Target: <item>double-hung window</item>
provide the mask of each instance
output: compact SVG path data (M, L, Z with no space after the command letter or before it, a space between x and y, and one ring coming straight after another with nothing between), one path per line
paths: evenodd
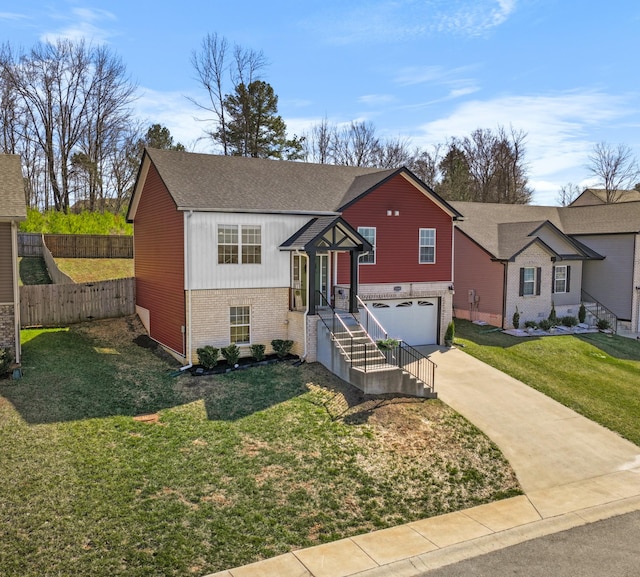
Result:
M554 267L553 293L566 293L570 291L569 280L570 282L570 267L566 265L563 265Z
M250 306L230 306L230 342L239 345L245 345L250 344Z
M535 295L536 279L536 268L532 267L526 267L523 269L523 273L522 292L523 296L531 296Z
M366 254L361 255L359 258L359 264L376 264L376 253L375 249L376 245L376 227L358 227L358 233L366 240L372 245L372 249Z
M217 229L218 245L218 264L261 264L261 227L258 225L240 225L220 224Z
M419 264L434 264L436 256L436 229L432 228L419 228Z

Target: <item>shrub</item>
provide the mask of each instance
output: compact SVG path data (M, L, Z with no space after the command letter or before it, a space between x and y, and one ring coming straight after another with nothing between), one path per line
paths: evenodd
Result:
M578 323L578 319L574 316L569 316L571 315L567 316L563 316L560 320L561 324L567 327L572 327L577 325Z
M548 319L543 319L538 323L538 326L541 330L545 331L549 331L552 327L553 326L552 322Z
M385 339L377 340L376 343L380 350L389 350L395 348L399 345L399 340L392 338L387 338Z
M599 330L607 330L611 328L610 322L606 319L598 319L596 325Z
M552 307L548 319L552 324L552 326L557 325L558 319L557 321L557 316L554 303L552 301Z
M520 324L520 315L517 307L516 305L516 309L514 313L512 318L512 322L514 329L518 329Z
M449 323L446 330L444 339L445 341L445 345L450 346L452 345L455 337L455 324L453 320L449 322Z
M273 348L279 358L284 358L289 354L291 349L293 345L293 341L291 340L274 339L270 342Z
M234 342L226 347L222 348L221 351L222 355L225 359L227 361L228 365L232 367L236 365L240 355L240 351L238 347Z
M581 303L578 314L578 319L581 324L585 323L586 317L586 309L583 303Z
M207 369L211 369L216 366L219 356L219 349L209 345L204 346L206 347L198 348L197 353L199 362L203 367Z
M250 346L252 357L257 361L262 361L265 357L265 344L254 344Z
M530 328L534 329L537 328L538 324L534 321L530 320L526 321L525 321L524 325L526 328Z
M2 375L9 371L9 367L13 361L13 357L10 349L8 348L0 347L0 375Z

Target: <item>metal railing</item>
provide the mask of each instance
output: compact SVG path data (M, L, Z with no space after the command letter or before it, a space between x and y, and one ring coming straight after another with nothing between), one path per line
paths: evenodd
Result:
M410 374L421 382L433 391L435 382L435 370L438 366L432 360L425 356L413 347L401 341L398 346L387 350L385 354L389 363L394 365Z
M388 339L388 334L381 324L357 294L356 299L358 304L360 315L360 323L371 337L374 342Z
M618 316L587 292L582 289L581 294L582 302L589 313L590 313L599 320L605 320L609 325L614 334L616 334L618 330Z
M318 292L324 308L318 308L318 314L332 336L335 343L344 352L352 367L356 367L366 372L392 366L398 367L423 383L425 387L434 390L436 364L413 347L401 341L397 346L388 347L382 350L378 347L378 340L388 340L388 334L366 307L360 298L356 296L358 303L363 307L360 312L361 320L359 321L350 313L340 311L348 318L352 318L366 335L359 336L354 333L330 304L322 293ZM340 338L336 338L339 329L344 335L343 339L347 341L347 347L342 343ZM363 312L365 316L365 325L362 321Z

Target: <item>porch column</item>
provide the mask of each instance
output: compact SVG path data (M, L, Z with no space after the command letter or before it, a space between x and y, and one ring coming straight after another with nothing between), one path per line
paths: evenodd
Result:
M351 289L349 295L349 313L357 313L358 309L356 297L358 293L358 258L360 254L358 251L352 250L350 252L350 285Z
M315 248L310 248L306 250L308 258L308 274L307 278L308 302L308 315L316 315L316 292L315 288L316 266L316 253Z

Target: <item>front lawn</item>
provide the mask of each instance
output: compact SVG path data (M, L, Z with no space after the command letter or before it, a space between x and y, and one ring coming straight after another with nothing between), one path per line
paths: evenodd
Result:
M0 380L0 470L3 476L0 503L0 564L3 576L77 575L110 576L202 575L297 549L519 494L516 478L496 447L479 431L441 402L405 398L367 399L316 364L296 366L286 363L207 377L175 376L176 366L153 351L134 316L58 329L23 331L23 380Z
M102 258L56 258L55 261L59 269L70 277L77 283L95 282L130 277L134 277L134 263L133 259Z
M479 326L463 320L456 320L456 343L462 343L464 351L535 388L581 414L616 432L640 446L640 341L601 333L586 334L578 336L567 335L537 338L533 337L514 337L503 333L490 326Z

